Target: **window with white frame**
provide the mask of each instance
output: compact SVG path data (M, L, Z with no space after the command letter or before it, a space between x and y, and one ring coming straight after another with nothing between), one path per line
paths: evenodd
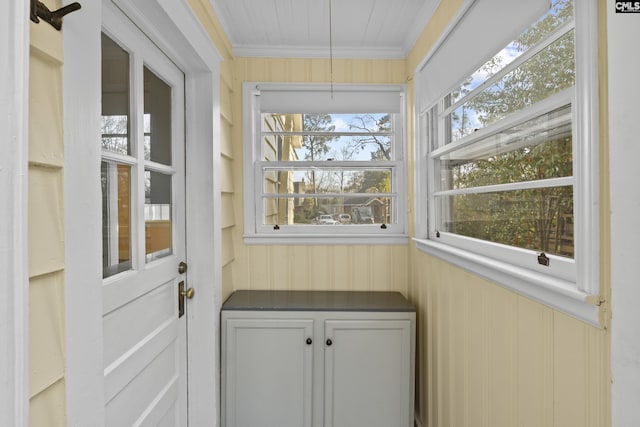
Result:
M453 262L585 320L597 322L598 263L597 242L597 105L595 71L595 1L553 0L545 13L496 54L487 52L484 64L471 74L463 75L430 103L418 108L420 171L419 225L422 229L418 247L430 253ZM463 25L455 31L470 30Z
M405 178L403 133L404 87L397 85L352 85L245 83L243 88L244 106L245 192L245 242L250 243L350 243L355 242L406 243L405 224Z

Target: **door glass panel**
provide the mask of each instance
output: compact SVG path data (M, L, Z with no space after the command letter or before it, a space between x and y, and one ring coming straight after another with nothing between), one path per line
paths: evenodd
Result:
M125 51L106 35L102 33L102 120L101 124L102 142L102 149L108 151L124 155L131 155L131 150L129 123L130 112L129 91L130 81L129 64L129 54Z
M144 69L144 115L143 119L144 137L144 159L167 165L171 165L171 147L172 143L171 138L172 133L171 124L172 120L171 113L171 87L162 80L145 66Z
M172 176L155 171L145 170L145 207L144 211L145 221L145 251L148 261L166 256L172 254L172 196L171 192Z
M103 237L103 277L107 277L131 268L131 220L130 216L131 208L131 166L104 161L101 164Z

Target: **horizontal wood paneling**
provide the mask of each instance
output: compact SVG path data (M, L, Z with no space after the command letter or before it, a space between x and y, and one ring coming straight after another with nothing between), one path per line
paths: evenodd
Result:
M231 228L224 228L222 231L222 261L223 267L234 261L235 257L234 250L233 237L232 233L235 231Z
M65 372L65 328L64 315L65 309L64 276L61 272L31 278L29 292L30 315L29 320L29 341L30 355L29 366L30 376L29 393L31 397L35 396L47 389L64 378Z
M234 152L232 142L232 124L223 118L220 122L221 126L220 133L220 145L221 155L229 159L234 159Z
M32 277L64 269L64 221L62 207L63 170L59 168L53 168L30 165L29 170L29 275Z
M65 380L60 380L38 394L31 399L29 411L29 427L66 427L65 415L66 409L65 386Z
M45 23L30 23L29 118L29 158L28 241L29 293L29 394L30 398L29 421L31 426L62 426L66 425L65 382L64 378L66 361L64 268L65 264L63 195L64 159L62 79L62 67L63 55L62 34ZM45 0L46 5L52 10L60 7L60 0Z
M233 168L234 164L233 160L228 158L224 156L221 156L221 165L220 176L221 182L220 184L221 188L221 192L226 193L234 193Z
M30 64L29 143L29 163L63 167L64 157L62 114L63 105L62 98L62 72L60 63L38 50L32 50Z
M222 215L221 226L224 230L225 229L232 227L236 224L236 217L234 208L233 203L233 193L222 193L221 198L221 211Z
M224 265L222 272L222 301L224 301L230 296L233 291L233 273L231 265Z
M224 59L221 64L221 84L223 84L230 88L234 87L233 86L233 75L234 61L231 59Z
M232 97L233 95L230 87L225 84L220 84L220 101L221 117L230 124L234 124L234 118L232 114Z

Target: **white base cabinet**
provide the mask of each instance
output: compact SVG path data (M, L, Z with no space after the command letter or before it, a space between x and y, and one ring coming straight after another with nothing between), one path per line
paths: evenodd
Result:
M400 294L389 292L238 291L222 306L222 427L413 427L414 392L415 310Z

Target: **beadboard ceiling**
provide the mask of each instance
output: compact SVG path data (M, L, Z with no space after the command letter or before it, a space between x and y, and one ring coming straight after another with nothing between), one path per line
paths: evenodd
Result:
M330 57L330 38L334 58L379 58L398 59L406 56L435 9L441 0L209 0L230 41L236 56L279 57Z

